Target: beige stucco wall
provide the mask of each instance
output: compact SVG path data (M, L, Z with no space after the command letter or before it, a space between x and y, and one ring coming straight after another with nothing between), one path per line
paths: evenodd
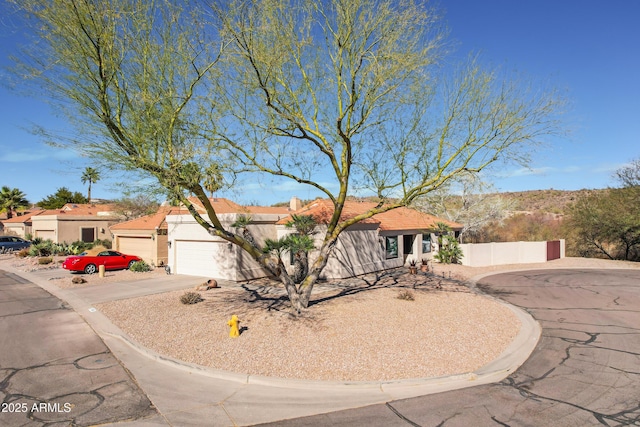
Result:
M547 242L507 242L475 244L460 244L460 246L465 256L461 259L463 265L478 267L483 266L529 263L538 263L547 261ZM561 249L560 257L565 257L565 241L560 239Z
M158 235L158 230L115 230L112 232L113 236L113 249L121 252L120 243L120 237L144 237L149 238L149 246L148 251L151 256L142 258L148 263L151 263L156 266L166 265L168 261L168 247L167 243L168 239L168 235Z
M432 252L422 253L422 230L386 231L379 231L376 224L359 223L352 226L340 234L337 242L320 277L329 279L353 277L357 275L409 265L409 261L414 257L419 264L421 259L432 259ZM386 259L384 244L384 236L398 236L398 258ZM404 254L403 239L405 235L416 235L412 245L412 254ZM320 248L327 227L320 226L315 237L315 248ZM278 238L294 231L283 226L278 226ZM319 251L312 251L309 255L310 265L317 259ZM284 261L288 271L293 272L288 255Z
M106 240L113 241L113 236L108 227L118 222L117 218L111 217L102 218L90 217L66 217L55 215L40 215L32 218L32 233L34 237L41 237L42 232L54 231L52 239L55 243L70 243L81 240L81 228L94 228L95 232L95 239Z
M22 223L8 223L4 225L3 234L10 235L18 236L24 238L25 238L25 235L31 233L31 226L28 226Z

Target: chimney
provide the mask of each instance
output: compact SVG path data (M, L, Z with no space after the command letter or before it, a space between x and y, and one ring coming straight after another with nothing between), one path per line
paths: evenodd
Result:
M290 210L293 211L297 211L301 209L302 207L302 203L300 199L295 196L293 196L290 201Z

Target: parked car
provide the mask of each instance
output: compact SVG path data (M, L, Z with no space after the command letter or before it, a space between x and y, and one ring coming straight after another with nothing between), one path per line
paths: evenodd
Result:
M66 269L70 271L83 272L89 274L93 274L98 271L99 265L104 265L106 270L128 269L136 262L141 261L140 257L133 255L127 255L116 251L106 250L94 256L88 255L80 255L67 257L62 264L62 268Z
M0 253L12 252L16 250L20 250L25 248L29 248L31 246L31 242L19 237L11 236L0 236Z

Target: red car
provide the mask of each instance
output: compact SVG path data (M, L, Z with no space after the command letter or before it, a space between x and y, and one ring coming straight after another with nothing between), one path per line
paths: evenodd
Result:
M127 269L131 267L133 263L141 261L141 258L133 255L126 255L116 251L109 250L98 253L96 256L83 255L67 257L62 264L62 268L72 271L81 271L87 274L93 274L97 272L100 265L104 265L106 270Z

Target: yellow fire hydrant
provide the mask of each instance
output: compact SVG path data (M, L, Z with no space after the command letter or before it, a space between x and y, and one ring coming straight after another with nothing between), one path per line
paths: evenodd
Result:
M231 319L227 322L230 327L229 337L239 337L240 334L238 324L239 326L239 321L237 316L236 315L232 315Z

